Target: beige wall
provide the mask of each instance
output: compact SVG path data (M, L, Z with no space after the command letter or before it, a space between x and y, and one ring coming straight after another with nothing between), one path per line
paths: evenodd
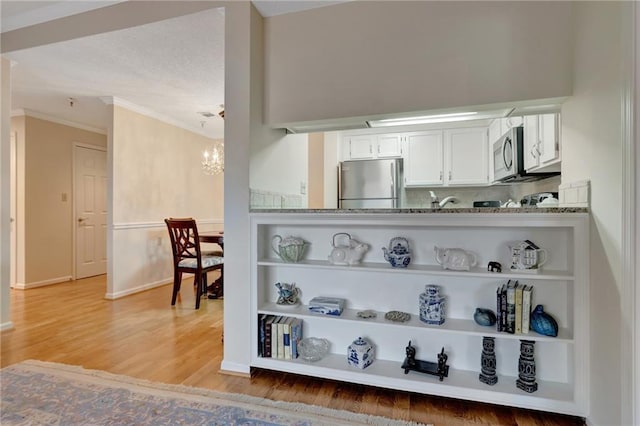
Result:
M73 276L73 151L74 143L79 143L106 147L106 136L101 134L29 116L12 118L12 129L17 132L18 152L18 211L20 226L18 237L18 244L24 261L23 266L19 265L16 283L16 288L26 288L68 280ZM66 201L62 200L66 193Z
M111 170L112 184L110 195L112 238L108 247L108 254L110 261L107 294L107 298L116 298L172 281L171 249L164 219L168 217L194 217L202 230L222 228L224 205L223 175L208 176L203 173L200 165L203 151L210 146L213 140L119 106L113 106L112 111L112 128L109 166Z
M621 321L621 306L622 192L623 183L622 166L622 104L624 84L621 66L629 52L622 51L622 29L625 16L630 16L629 3L617 2L580 2L576 7L575 83L572 96L562 107L563 160L562 184L585 180L591 180L590 301L590 343L591 369L589 373L591 384L591 424L622 424L621 386L622 376L628 374L621 365L621 328L626 327Z
M308 208L324 208L324 203L324 133L314 133L308 135Z
M291 14L277 16L265 19L266 61L266 121L271 124L445 108L537 99L570 95L572 82L572 2L514 2L358 1Z

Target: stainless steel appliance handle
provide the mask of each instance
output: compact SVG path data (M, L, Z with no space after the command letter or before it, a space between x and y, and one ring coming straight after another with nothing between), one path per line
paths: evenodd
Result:
M396 182L394 162L390 163L391 183L391 190L392 198L396 198Z
M512 144L511 138L507 136L504 140L502 146L502 155L504 164L506 168L506 170L510 170L512 166L513 162L513 158L510 158L508 162L507 158L505 157L505 153L507 144Z

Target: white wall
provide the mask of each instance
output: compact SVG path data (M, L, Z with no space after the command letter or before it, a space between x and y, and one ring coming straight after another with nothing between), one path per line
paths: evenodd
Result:
M338 132L324 132L324 168L324 208L337 208L338 203L337 202L338 192L337 188L338 182L337 175L338 153Z
M10 180L10 112L11 108L10 97L10 82L11 68L10 61L4 58L0 58L0 330L13 328L10 312L10 263L11 259L10 252Z
M213 140L119 106L112 106L111 110L113 115L112 135L110 149L112 159L108 161L112 176L110 228L112 232L111 245L108 246L110 263L106 298L115 298L167 283L173 280L172 256L168 233L163 220L168 217L194 217L198 222L200 230L222 226L224 204L223 175L210 176L203 173L201 166L202 152L210 146Z
M575 80L572 97L562 106L563 153L562 184L586 179L591 181L590 307L590 372L591 392L589 421L593 424L611 425L622 424L622 376L628 373L621 364L621 329L625 326L621 322L621 260L622 226L621 217L623 177L622 172L622 100L624 84L621 66L627 53L621 50L621 38L631 36L620 31L624 16L629 14L629 2L580 2L575 4Z
M266 59L266 122L272 124L479 105L571 95L572 75L572 2L501 2L367 1L345 3L297 13L272 17L265 20Z
M287 135L282 131L269 131L266 138L261 138L253 143L251 147L250 180L250 187L255 190L270 191L275 193L300 195L300 182L308 183L308 134L291 134Z

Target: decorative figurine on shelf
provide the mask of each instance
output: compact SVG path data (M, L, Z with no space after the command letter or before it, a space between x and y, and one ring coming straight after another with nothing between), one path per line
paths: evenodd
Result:
M481 357L481 372L479 375L480 382L493 386L497 383L498 377L496 373L496 369L495 338L491 337L483 337L483 347Z
M530 325L533 330L538 333L547 336L553 337L557 337L558 333L558 325L555 319L550 315L544 311L542 305L537 305L530 315Z
M383 247L384 257L390 264L392 267L399 268L404 268L408 266L411 260L411 252L408 240L403 237L395 237L390 240L389 247Z
M491 261L488 263L487 270L491 272L496 272L501 273L502 271L502 267L500 263L496 261Z
M535 341L521 340L520 355L518 365L518 378L516 382L517 387L525 392L532 393L536 391L538 387L538 385L535 380L536 370L534 355L534 349Z
M278 291L279 296L276 303L281 306L294 306L298 304L299 289L297 288L295 283L287 284L289 283L281 283L279 282L274 284Z
M491 326L495 325L496 321L496 315L492 310L483 308L476 308L474 315L474 320L478 325L485 326Z
M359 336L358 339L354 340L348 348L347 360L348 364L362 369L366 368L373 363L375 350L372 345L366 340Z
M431 325L442 325L445 321L445 303L446 299L444 296L440 296L439 291L439 286L435 285L426 285L424 293L420 294L419 299L419 309L421 322Z
M436 246L434 247L435 253L435 261L445 269L463 271L468 271L478 263L478 259L475 253L459 248L440 248Z
M437 363L433 362L418 360L415 359L416 349L411 344L410 340L405 350L406 357L401 367L407 375L409 371L414 371L437 376L439 377L439 381L443 381L443 377L448 377L449 366L446 364L448 356L444 351L444 346L441 351L437 356L438 360Z

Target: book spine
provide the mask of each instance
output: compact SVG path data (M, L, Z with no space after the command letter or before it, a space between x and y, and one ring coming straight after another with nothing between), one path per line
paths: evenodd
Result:
M263 357L264 351L265 335L265 331L264 327L265 327L266 314L260 314L258 318L258 341L257 343L258 357Z
M503 285L501 285L497 287L496 294L496 331L500 332L503 331L502 326L502 318L501 301Z
M522 317L523 289L524 285L518 284L515 290L515 334L522 334Z
M265 322L265 328L264 326L265 335L265 348L263 353L263 357L271 357L272 352L272 348L273 336L272 330L274 318L271 314Z
M532 293L533 289L533 286L529 285L523 292L522 320L522 333L526 334L529 332L530 324L531 302Z
M273 358L277 358L278 356L278 343L279 345L278 339L279 341L278 332L278 321L282 318L280 317L276 317L273 322L272 325L272 342L271 357Z
M507 332L507 288L510 283L510 280L509 283L505 285L503 285L501 292L501 331L503 332Z
M286 321L286 317L282 317L280 321L278 323L278 337L277 354L277 358L280 359L284 359L284 322Z
M292 359L296 359L298 356L297 348L298 344L302 337L301 335L302 327L302 319L296 318L292 324L291 331L291 343Z
M512 283L507 289L507 332L511 334L515 334L515 287L516 283Z
M291 323L293 319L292 317L288 317L282 326L283 328L283 344L284 348L283 359L291 359L291 339L290 341L291 333Z

